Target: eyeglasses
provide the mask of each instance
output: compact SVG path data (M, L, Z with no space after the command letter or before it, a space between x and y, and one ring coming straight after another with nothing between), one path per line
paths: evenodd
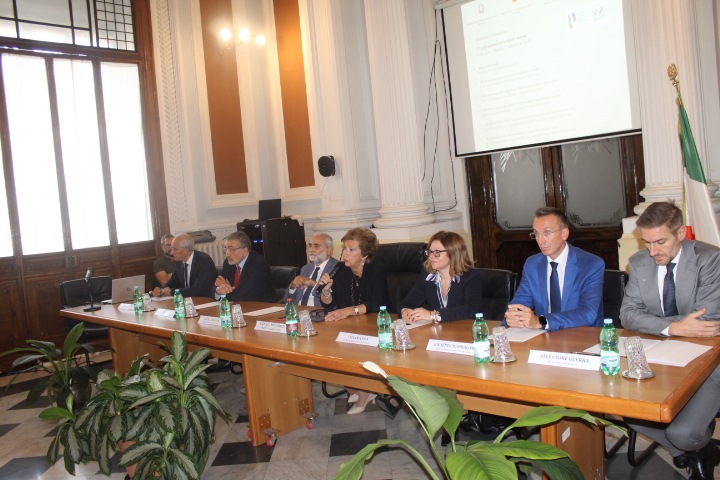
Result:
M447 250L426 250L425 253L427 257L432 257L430 256L437 258L441 256L441 254L447 252Z
M163 244L160 246L167 248L172 248L172 245L170 244Z
M238 246L240 247L235 247L225 246L224 249L225 252L229 252L231 253L243 248L247 248L246 247Z
M538 238L539 237L549 238L550 236L559 231L552 231L546 230L548 231L538 232L534 231L529 234L530 238L534 240Z

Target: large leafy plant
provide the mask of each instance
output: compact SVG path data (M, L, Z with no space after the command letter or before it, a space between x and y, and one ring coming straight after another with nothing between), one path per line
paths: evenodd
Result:
M213 393L210 380L205 370L210 366L204 362L211 350L201 347L190 354L187 349L187 343L184 334L173 332L168 355L159 361L163 367L151 367L141 358L137 359L124 378L109 370L98 376L97 391L80 411L74 414L71 408L49 408L41 413L41 418L61 421L55 437L48 450L48 459L55 463L62 445L66 470L73 474L75 464L96 459L103 474L110 475L110 458L120 442L132 442L119 459L121 465L135 467L133 479L161 478L170 479L198 479L204 469L208 459L210 445L214 440L215 419L218 414L228 423L231 417L222 407Z
M524 440L503 441L506 434L514 428L543 426L554 423L563 418L578 418L594 425L617 426L601 418L597 418L583 411L552 406L532 408L525 415L509 426L492 442L475 441L457 442L453 438L462 418L464 409L455 392L441 388L419 385L399 377L387 375L382 369L372 362L364 362L363 366L370 371L384 376L395 391L403 398L429 440L431 450L441 470L442 476L447 479L514 480L518 478L518 470L527 475L535 468L541 470L550 478L556 480L582 480L583 476L577 464L562 450L544 443ZM419 462L431 479L439 480L438 476L421 453L405 440L383 440L367 445L346 463L342 464L335 476L335 480L357 480L362 477L366 461L370 459L378 449L391 445L401 445ZM442 427L450 434L451 441L444 454L439 451L433 440Z
M60 350L53 342L37 340L26 340L27 346L15 348L1 353L0 358L17 353L25 353L13 361L12 367L16 374L8 385L8 388L20 374L41 370L47 372L48 376L42 378L29 390L26 401L30 405L36 402L43 392L46 392L51 405L57 405L73 394L78 398L83 399L90 395L91 385L97 375L96 371L87 365L80 366L76 361L76 356L86 351L91 353L95 351L95 345L88 343L79 343L84 331L84 323L78 323L68 333Z

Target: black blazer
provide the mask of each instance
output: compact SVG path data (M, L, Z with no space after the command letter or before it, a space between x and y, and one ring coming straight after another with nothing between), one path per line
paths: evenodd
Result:
M384 265L374 262L365 264L362 277L359 280L359 288L361 295L361 299L360 304L366 305L366 313L372 313L379 312L381 306L388 306L389 297L387 283L387 275ZM332 290L332 302L329 304L322 304L328 311L353 306L353 301L351 295L351 284L354 276L351 269L341 262L340 268L333 279ZM355 294L357 300L357 291Z
M451 284L446 308L442 308L438 296L436 284L431 280L426 280L428 273L422 273L413 287L401 304L398 312L399 316L403 308L413 309L422 307L428 310L436 310L440 313L443 322L465 319L474 319L476 313L482 313L482 289L479 269L470 269L459 277L460 281Z
M233 291L225 296L231 301L263 301L270 302L274 301L274 291L270 269L266 260L263 256L251 250L241 272L240 284ZM223 264L222 275L232 286L235 277L236 265L230 265L226 259Z
M196 296L209 297L213 297L214 293L214 284L217 277L217 270L213 260L209 255L201 251L195 250L191 266L190 279L190 287L183 287L184 262L176 262L175 269L171 277L166 286L172 289L171 295L175 289L179 289L183 297L192 297Z

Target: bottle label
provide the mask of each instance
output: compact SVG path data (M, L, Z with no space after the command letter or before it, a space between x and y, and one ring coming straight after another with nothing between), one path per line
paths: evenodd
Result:
M385 349L392 348L393 344L392 333L390 332L383 332L378 334L379 340L379 347Z
M474 357L480 359L486 359L490 357L490 343L488 339L483 341L477 341L473 343Z

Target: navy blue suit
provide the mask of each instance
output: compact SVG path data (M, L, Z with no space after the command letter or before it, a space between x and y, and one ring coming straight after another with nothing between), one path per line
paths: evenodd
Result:
M428 310L437 310L440 314L443 322L464 319L474 319L476 313L482 313L482 288L480 271L476 269L471 269L459 276L459 282L452 281L448 296L447 307L443 308L438 297L438 291L435 282L427 279L428 273L421 274L414 286L402 302L399 309L400 313L405 308L413 309L422 307Z
M549 331L557 331L565 328L585 326L603 326L602 290L605 264L602 259L583 250L566 244L569 249L562 291L562 312L549 314L548 283L548 258L541 253L529 257L525 263L520 284L511 303L524 305L534 310L536 315L547 317Z

